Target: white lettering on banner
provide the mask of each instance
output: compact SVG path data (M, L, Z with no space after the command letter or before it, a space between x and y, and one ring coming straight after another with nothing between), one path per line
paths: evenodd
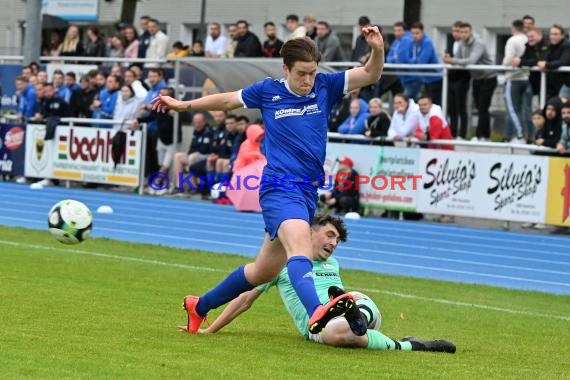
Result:
M8 155L5 153L3 157L0 161L0 171L9 172L11 172L13 163L11 159L8 159Z

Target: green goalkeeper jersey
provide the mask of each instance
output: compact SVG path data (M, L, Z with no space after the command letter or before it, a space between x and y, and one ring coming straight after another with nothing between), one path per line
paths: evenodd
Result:
M279 274L277 278L271 282L263 284L257 287L259 291L264 292L268 291L271 287L275 286L278 288L281 297L286 308L302 335L308 338L308 323L309 317L303 305L297 295L289 279L287 267L285 267ZM337 286L344 289L339 272L339 265L336 259L330 257L324 261L313 261L313 276L317 293L322 304L329 302L328 289L331 286Z

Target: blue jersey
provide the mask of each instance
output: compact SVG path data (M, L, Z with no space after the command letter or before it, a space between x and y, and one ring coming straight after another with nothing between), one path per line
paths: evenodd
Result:
M324 177L324 163L326 151L328 124L328 116L332 108L348 92L348 72L343 72L329 74L317 73L313 90L307 96L300 96L292 92L285 79L277 80L270 78L258 82L240 91L241 101L246 108L260 108L265 126L265 150L268 163L264 170L264 176L290 179L298 181L317 180Z

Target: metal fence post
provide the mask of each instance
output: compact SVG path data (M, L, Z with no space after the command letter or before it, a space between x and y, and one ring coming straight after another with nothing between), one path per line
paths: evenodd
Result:
M443 113L444 116L447 120L448 96L448 88L449 84L448 77L448 67L444 65L443 70L442 92L441 100L442 98L441 104L442 102L441 106Z
M542 71L541 73L540 80L540 90L539 99L540 109L544 109L546 102L546 98L547 94L546 93L546 89L547 81L546 72Z
M139 195L143 195L144 183L145 174L146 166L146 153L147 131L147 123L143 123L142 126L141 150L141 158L139 178L139 189L138 191Z

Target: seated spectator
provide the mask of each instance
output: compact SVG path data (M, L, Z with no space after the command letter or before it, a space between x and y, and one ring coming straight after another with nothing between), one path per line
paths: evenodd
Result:
M148 93L148 90L144 87L142 82L138 79L134 71L128 68L123 75L124 79L124 83L132 87L136 97L144 100Z
M18 104L17 115L20 120L22 120L34 117L37 108L37 98L35 88L32 84L29 84L27 79L21 76L17 76L15 80L16 89L16 93L18 97Z
M367 112L362 110L360 103L360 99L353 99L350 104L350 114L346 120L339 126L338 132L342 134L364 134L366 128L365 123L369 115Z
M380 98L374 98L369 101L369 105L368 110L370 115L365 122L365 130L364 134L369 137L375 138L376 137L386 137L390 126L391 120L389 115L384 111L382 106L382 102Z
M165 113L153 111L146 116L137 118L132 121L132 125L135 129L141 123L153 121L157 124L158 137L156 147L158 162L160 166L159 171L165 173L169 171L176 153L176 145L181 142L181 134L180 123L176 128L176 143L174 140L174 133L175 111L170 111ZM174 97L174 88L161 88L160 95ZM169 191L166 187L165 190L151 191L151 194L162 195Z
M556 147L557 151L562 154L570 152L570 103L564 103L561 110L563 124L562 127L561 137Z
M206 39L205 46L205 57L216 58L223 56L228 40L225 36L221 35L221 26L219 22L214 22L209 25L209 34Z
M241 115L236 117L237 123L238 134L235 138L234 143L230 157L230 170L233 171L233 167L238 154L242 143L246 140L246 131L249 125L249 120L245 115Z
M534 129L534 134L535 138L528 142L530 144L534 144L539 132L540 131L544 128L545 122L545 118L542 110L538 109L539 110L535 110L532 114L532 122Z
M193 42L192 46L192 50L190 54L190 56L195 57L204 57L205 55L204 46L202 41L201 40L197 40Z
M265 130L260 126L256 124L251 124L246 131L246 140L241 145L236 159L233 166L232 170L234 173L247 166L259 160L265 160L265 156L261 152L261 143L265 135Z
M286 17L286 27L290 34L287 39L291 39L296 38L305 37L307 33L307 31L304 25L300 25L299 22L299 17L295 14L291 14Z
M207 125L205 115L202 113L195 113L192 120L192 124L194 128L191 144L187 153L180 152L176 153L174 161L174 167L176 178L176 188L172 191L177 192L181 190L180 177L179 173L183 173L186 167L191 172L196 173L196 171L192 170L197 164L203 164L203 169L202 171L205 175L207 158L211 152L213 135L211 128ZM193 186L198 190L198 178L195 174L191 179Z
M350 116L350 105L353 99L358 99L360 102L360 107L363 112L368 112L368 106L367 102L360 97L360 88L351 92L344 97L335 105L331 111L329 116L329 120L330 132L338 132L338 129L343 122Z
M114 125L112 129L125 129L129 127L131 122L137 115L141 104L143 99L135 97L134 89L129 85L122 85L120 92L120 96L116 103L115 109L113 113L113 120L120 121L124 124L118 125Z
M225 122L222 128L218 128L214 137L214 142L212 152L208 158L208 174L209 178L213 178L213 184L222 183L222 181L228 181L231 175L230 168L230 159L233 149L237 142L238 137L240 133L237 122L237 117L234 115L227 115L225 118ZM231 203L224 192L221 192L215 203L220 204L229 204Z
M113 115L119 95L120 82L120 78L114 75L110 75L107 77L105 90L100 92L99 99L94 100L91 107L93 114L93 118L98 119L113 119ZM111 125L102 124L97 126L101 128L111 128Z
M267 38L263 44L263 56L269 58L276 58L280 57L280 52L284 42L277 38L276 31L276 27L274 23L269 21L264 24L265 31Z
M71 96L71 91L65 84L65 80L64 73L60 70L55 70L53 74L53 85L55 89L58 96L62 98L65 102L69 103Z
M339 162L339 168L337 172L334 186L332 190L320 195L320 201L338 213L358 212L360 208L359 203L359 193L355 181L358 174L353 168L354 164L351 158L344 156Z
M52 83L45 83L43 88L42 99L39 105L38 111L39 121L47 121L51 117L55 117L59 118L71 116L70 115L68 103L58 95Z
M394 111L388 133L388 137L394 140L400 140L404 138L413 136L420 121L420 113L418 105L414 101L403 94L399 94L394 97Z
M187 57L190 53L190 48L188 45L184 45L181 41L177 41L172 45L172 49L173 50L168 53L167 58L174 58Z
M96 93L95 88L90 85L89 76L83 76L80 81L80 89L73 92L70 101L70 112L72 117L91 118L92 113L90 107L94 100Z
M454 139L451 130L440 106L432 103L431 97L425 95L424 96L420 96L418 105L421 112L419 133L417 137L421 140ZM428 145L428 148L435 149L454 150L454 145Z
M560 140L562 129L562 122L561 113L562 103L559 97L552 97L547 103L543 111L543 114L545 119L545 123L543 128L537 131L535 143L536 145L554 148Z

